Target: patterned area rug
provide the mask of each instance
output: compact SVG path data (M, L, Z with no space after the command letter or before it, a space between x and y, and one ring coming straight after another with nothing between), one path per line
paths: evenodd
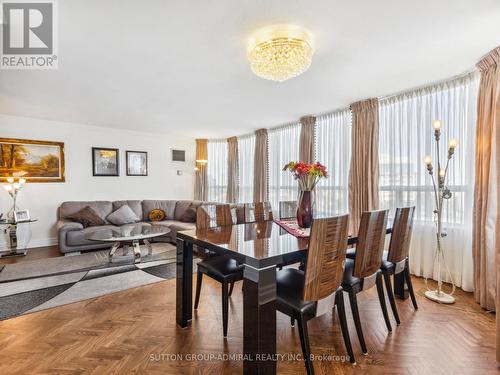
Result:
M108 251L99 251L75 256L29 261L5 266L0 273L0 320L6 319L25 314L80 301L174 278L176 273L176 250L174 244L156 243L153 247L153 256L147 256L146 249L141 247L144 257L140 263L134 263L133 256L116 256L110 264L107 258Z

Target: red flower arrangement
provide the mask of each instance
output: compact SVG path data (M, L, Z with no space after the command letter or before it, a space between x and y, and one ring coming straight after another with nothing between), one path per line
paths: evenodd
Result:
M297 162L292 161L283 166L283 171L289 170L294 177L294 179L298 181L300 191L312 191L315 187L319 180L319 179L328 177L328 173L326 167L320 163L316 162L312 164L308 164L301 161Z

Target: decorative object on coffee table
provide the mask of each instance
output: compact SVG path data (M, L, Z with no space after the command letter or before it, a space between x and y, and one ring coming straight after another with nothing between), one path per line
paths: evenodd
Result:
M147 152L139 151L126 151L126 172L127 176L147 176L148 174L147 156Z
M29 182L65 182L64 143L60 142L31 140L0 138L0 180L4 182L12 176L23 179Z
M14 177L7 177L7 184L4 185L4 189L6 190L13 200L13 204L11 208L7 214L7 219L14 220L14 214L17 209L18 211L17 200L17 196L20 191L24 186L26 182L25 178L20 178L16 180Z
M318 182L322 178L327 178L328 174L325 166L318 162L312 164L308 164L301 162L296 162L292 161L284 166L283 171L289 170L293 174L294 178L298 183L299 191L297 209L297 222L300 227L305 228L309 228L312 223L313 217L314 195L313 197L314 190Z
M114 148L103 148L93 147L92 150L93 176L119 176L119 150Z
M457 146L457 140L451 139L448 144L447 160L444 169L440 161L440 149L439 144L441 132L441 121L435 120L433 123L434 135L436 147L436 164L438 173L437 184L434 175L434 170L431 156L426 156L424 160L429 174L432 180L436 207L434 211L436 226L436 239L435 262L437 261L437 273L438 283L437 290L428 290L424 293L427 298L436 302L447 304L451 304L455 302L453 295L455 290L455 284L452 276L446 264L441 241L447 234L443 232L442 225L443 205L445 200L452 198L452 193L446 184L446 178L448 174L449 163ZM442 287L442 278L441 274L443 268L448 275L452 285L452 289L450 294L443 292Z

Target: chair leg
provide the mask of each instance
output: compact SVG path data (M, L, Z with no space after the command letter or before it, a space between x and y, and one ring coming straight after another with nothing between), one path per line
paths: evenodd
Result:
M227 338L228 322L228 305L229 305L228 301L229 297L228 292L228 286L227 282L223 282L222 285L222 305L223 325L223 336Z
M395 299L395 298L392 287L391 279L391 275L387 272L384 271L383 274L386 288L391 307L395 319L398 325L400 324L400 320Z
M408 287L408 291L410 295L412 302L413 305L415 309L418 309L418 307L412 284L411 278L408 265L406 265L404 272L404 276Z
M196 289L195 300L194 309L196 310L198 307L200 296L202 284L203 273L199 271L197 273L197 282Z
M353 291L349 291L348 293L353 317L357 334L359 339L362 351L364 355L367 355L368 353L362 329L359 313L358 305L356 295Z
M336 294L335 300L336 298L335 304L338 306L337 311L344 342L351 364L356 364L356 363L351 343L348 328L345 310L344 298L343 297L343 291Z
M231 281L229 289L229 293L228 296L231 296L233 291L234 285L236 283L232 282Z
M385 300L384 295L382 280L382 275L379 273L376 280L377 291L384 318L387 328L389 332L392 332L392 328L388 314Z
M295 325L295 319L293 316L289 319L291 319L291 326L294 327Z
M301 314L297 319L302 350L306 368L308 375L314 375L314 369L313 364L311 360L310 353L310 347L308 335L307 323Z

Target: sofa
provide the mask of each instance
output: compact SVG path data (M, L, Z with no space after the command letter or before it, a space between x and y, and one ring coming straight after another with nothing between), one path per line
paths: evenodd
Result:
M58 210L58 218L57 227L59 246L60 252L66 255L77 253L84 251L109 248L109 244L101 243L87 239L90 234L103 229L118 228L105 219L107 216L119 208L124 205L128 205L141 221L145 225L157 225L169 227L170 231L167 235L155 238L154 241L159 242L170 242L175 243L178 231L193 229L196 227L196 219L192 222L185 222L180 220L182 216L191 205L197 207L201 205L202 201L184 200L121 200L119 201L75 201L63 202ZM80 223L67 219L87 206L91 207L106 224L84 228ZM154 209L161 209L165 212L166 216L163 221L155 221L153 222L148 219L149 212Z

